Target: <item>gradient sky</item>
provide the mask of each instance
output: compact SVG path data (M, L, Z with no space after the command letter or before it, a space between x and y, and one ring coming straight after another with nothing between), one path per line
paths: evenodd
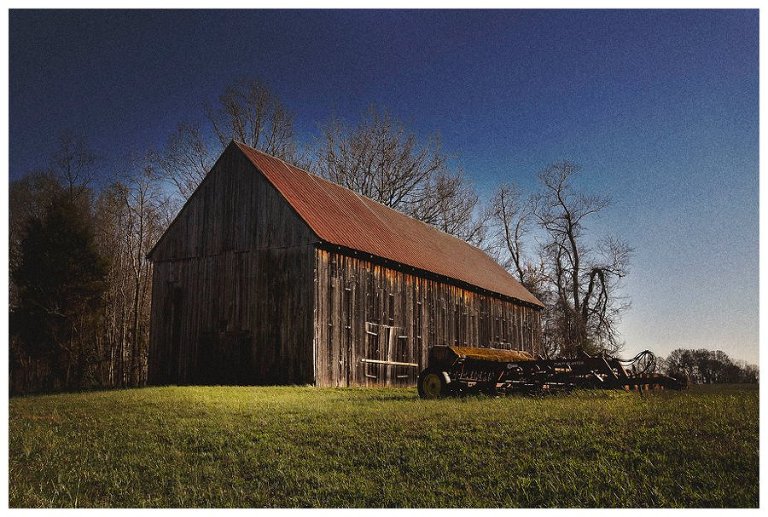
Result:
M180 121L201 119L201 105L238 77L261 77L296 115L297 132L308 140L332 114L353 120L372 103L386 107L422 135L440 133L445 148L467 172L485 198L500 181L512 180L533 190L537 171L556 160L569 159L584 167L579 187L611 195L615 203L591 225L596 234L609 233L622 237L636 249L625 291L633 305L621 324L627 356L648 347L663 356L676 347L722 349L736 359L758 362L758 11L174 11L10 11L10 178L45 165L59 131L68 128L80 132L104 158L104 170L119 167L128 155L161 144Z

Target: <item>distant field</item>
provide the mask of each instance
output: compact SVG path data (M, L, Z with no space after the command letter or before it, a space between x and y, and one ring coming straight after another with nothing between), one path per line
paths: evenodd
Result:
M758 388L757 387L696 387L686 392L660 392L645 396L621 392L578 392L569 396L484 398L420 401L412 389L321 389L297 387L168 387L12 399L10 405L9 498L11 507L614 507L758 507Z

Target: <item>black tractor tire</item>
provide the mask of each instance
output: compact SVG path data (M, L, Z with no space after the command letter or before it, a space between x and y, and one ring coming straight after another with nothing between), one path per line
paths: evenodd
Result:
M417 383L418 395L423 399L433 399L442 398L450 395L452 390L446 379L447 374L437 369L427 368L420 373Z

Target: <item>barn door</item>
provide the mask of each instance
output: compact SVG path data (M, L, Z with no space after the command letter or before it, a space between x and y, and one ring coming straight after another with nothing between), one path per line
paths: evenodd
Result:
M366 339L365 356L360 360L366 385L381 385L390 386L414 384L416 379L417 359L412 356L412 348L408 346L408 337L401 327L366 322Z
M245 385L252 384L254 379L250 352L251 344L251 337L247 332L236 331L232 332L212 332L202 334L199 363L199 373L197 378L205 384L218 385Z
M390 362L388 376L388 385L401 386L406 386L415 384L416 380L414 372L418 369L416 365L418 360L412 356L412 347L409 347L409 340L403 327L388 327L388 361Z

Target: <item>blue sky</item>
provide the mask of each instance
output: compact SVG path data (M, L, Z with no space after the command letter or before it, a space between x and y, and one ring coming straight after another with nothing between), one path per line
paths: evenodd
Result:
M10 15L10 178L44 165L58 132L66 127L81 132L104 157L106 169L120 167L128 155L162 143L179 121L201 119L201 107L237 77L261 77L296 115L297 132L307 139L333 114L353 120L372 103L384 106L423 136L440 133L445 151L454 156L485 197L500 181L513 180L528 190L535 188L535 173L553 161L568 159L582 165L581 188L611 194L614 205L592 224L595 232L619 235L636 249L625 291L634 304L622 323L627 355L648 347L662 355L677 347L721 348L735 358L758 361L758 11L613 11L105 11L16 11Z

